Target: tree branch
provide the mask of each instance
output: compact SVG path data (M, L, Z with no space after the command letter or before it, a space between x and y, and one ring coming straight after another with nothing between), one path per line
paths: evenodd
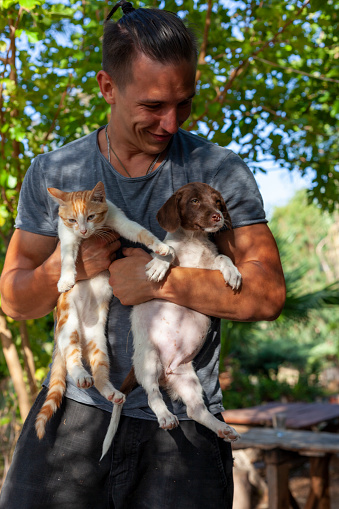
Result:
M66 88L62 94L60 100L59 105L53 119L50 127L44 138L44 141L47 141L50 135L53 131L55 127L56 121L63 107L65 99L68 93L70 88L72 88L71 82L73 77L72 73L70 73L69 76L69 81Z
M201 65L205 63L206 53L207 53L208 37L210 27L211 23L211 14L212 12L213 0L208 0L208 4L207 9L205 22L203 39L201 47L199 54L198 65ZM198 82L201 76L201 70L197 70L196 77L196 83Z
M327 81L337 83L339 83L339 80L328 78L324 75L316 76L313 74L298 70L294 68L290 67L286 67L282 65L269 61L265 59L254 56L256 57L252 57L257 60L272 66L281 68L287 71L287 72L291 72L303 75L312 78L317 79L323 81Z
M239 66L232 71L230 79L226 82L223 96L220 98L223 100L225 92L227 92L231 87L233 83L237 76L241 74L248 65L251 58L254 58L260 53L267 47L271 44L276 42L277 38L283 33L290 24L292 24L302 11L310 2L310 0L306 0L306 1L297 12L295 16L291 19L280 29L278 31L272 38L251 54L244 60L239 64Z

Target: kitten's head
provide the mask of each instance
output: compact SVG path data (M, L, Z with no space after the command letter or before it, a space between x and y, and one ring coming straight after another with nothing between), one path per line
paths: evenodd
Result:
M82 238L87 238L100 229L104 224L106 219L108 208L103 182L98 182L96 186L91 190L71 192L67 192L54 188L47 188L50 195L59 205L59 216L67 227L73 230L76 235Z

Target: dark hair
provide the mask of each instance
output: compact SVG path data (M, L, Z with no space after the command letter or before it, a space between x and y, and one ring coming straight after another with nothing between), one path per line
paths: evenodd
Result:
M196 36L190 28L186 27L182 20L175 14L164 10L139 8L135 10L131 3L124 0L120 0L112 10L105 21L103 41L103 70L108 73L120 89L132 78L132 64L138 53L142 53L152 59L164 64L177 64L185 60L196 65L198 52ZM120 20L113 22L110 18L119 7L122 7L124 14Z

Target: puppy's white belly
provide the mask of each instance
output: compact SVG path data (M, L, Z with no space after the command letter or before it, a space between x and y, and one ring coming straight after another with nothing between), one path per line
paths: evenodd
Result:
M203 344L209 328L210 322L209 317L198 312L172 303L161 300L154 300L134 307L132 315L132 325L133 329L135 346L137 347L138 337L143 340L149 341L157 350L162 364L167 374L171 373L181 364L189 362L197 355Z

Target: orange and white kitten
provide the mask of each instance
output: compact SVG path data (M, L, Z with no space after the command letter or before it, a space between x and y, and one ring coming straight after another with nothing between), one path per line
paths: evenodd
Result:
M159 240L154 235L137 223L128 219L120 209L106 199L103 182L99 182L92 190L72 192L66 192L53 188L48 188L49 195L59 204L58 236L60 240L61 258L61 274L58 284L60 295L57 304L57 323L55 333L55 346L49 388L45 402L37 417L35 425L39 440L44 436L46 424L60 405L66 389L66 373L71 376L79 388L86 389L94 385L103 396L115 405L121 405L125 400L125 396L113 386L109 380L109 360L106 341L105 328L109 304L113 291L109 283L109 271L102 272L92 279L76 281L76 260L81 241L93 235L102 236L109 230L114 230L130 241L142 243L159 255L164 265L158 263L155 270L151 262L145 269L149 280L161 281L174 257L174 250ZM86 360L91 369L91 374L83 367L82 358Z

